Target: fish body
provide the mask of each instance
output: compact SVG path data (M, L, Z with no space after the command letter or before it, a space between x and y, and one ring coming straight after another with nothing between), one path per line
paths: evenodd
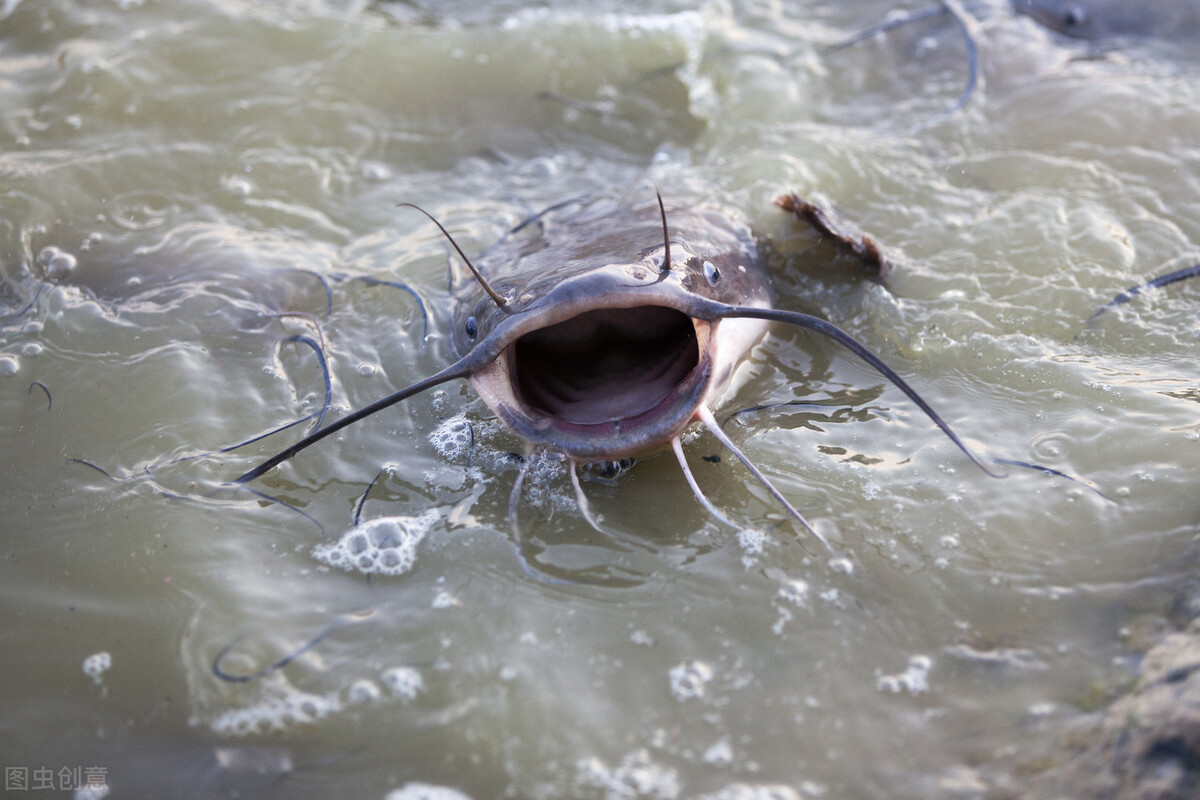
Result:
M1195 40L1200 33L1200 3L1195 0L1157 0L1151 3L1140 0L1013 0L1014 11L1032 18L1046 27L1073 38L1095 41L1123 38L1158 38L1178 41Z
M233 480L243 485L343 428L428 389L454 379L467 379L502 423L531 447L565 455L583 515L599 529L588 509L575 468L576 464L632 458L671 446L696 497L719 519L734 524L705 498L686 462L680 436L693 421L700 421L808 531L829 548L829 542L817 532L726 435L711 412L735 384L737 368L772 322L794 325L830 338L862 359L900 389L981 469L994 475L917 392L871 350L831 322L809 315L772 307L769 280L749 228L735 214L698 205L667 212L659 196L657 207L595 200L565 219L554 219L533 239L505 238L474 266L433 215L412 205L440 227L476 278L457 292L452 340L460 358L440 371L317 430ZM510 516L518 541L517 508L523 468L510 496ZM514 235L534 221L543 228L540 215L511 231Z

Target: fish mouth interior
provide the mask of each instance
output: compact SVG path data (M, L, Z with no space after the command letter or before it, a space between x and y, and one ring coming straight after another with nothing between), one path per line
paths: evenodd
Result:
M590 425L630 418L651 410L670 396L701 361L694 321L680 310L661 306L640 306L628 308L590 310L564 321L525 334L513 344L511 366L512 382L522 403L532 410L569 423Z

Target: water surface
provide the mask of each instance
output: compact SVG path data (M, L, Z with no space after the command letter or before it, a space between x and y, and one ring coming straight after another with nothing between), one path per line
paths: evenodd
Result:
M1200 259L1200 103L1195 60L1151 41L1099 60L999 5L974 7L982 83L965 110L947 115L966 82L964 49L953 27L932 21L832 53L825 48L889 14L886 3L583 3L143 2L27 0L4 4L0 38L0 417L3 427L0 743L6 768L102 768L114 796L382 797L412 782L456 788L470 797L739 797L774 787L781 796L855 798L1003 797L1055 763L1057 748L1134 675L1139 653L1169 622L1196 569L1200 287L1181 283L1085 321L1124 287ZM709 203L749 217L769 254L781 305L826 315L878 350L980 451L1068 472L1087 484L1020 470L998 481L972 467L899 392L832 344L778 329L747 360L745 385L723 410L796 400L804 404L739 416L730 433L839 549L838 560L802 533L734 461L706 434L686 445L701 484L744 530L724 528L696 503L669 455L648 458L614 481L585 484L593 508L619 536L600 537L581 518L561 464L539 460L522 503L522 520L548 566L620 585L538 583L515 560L506 513L520 447L463 383L450 384L351 428L254 485L293 508L219 486L299 435L297 429L227 455L204 455L319 409L324 393L313 349L288 336L321 337L330 365L335 416L379 398L448 363L448 249L432 224L395 203L416 202L437 215L469 253L480 252L533 211L586 192L652 192L655 184L671 204ZM886 286L869 281L771 204L794 190L874 236L898 265ZM358 500L383 468L361 511L374 542L392 547L387 573L344 569ZM223 682L211 667L249 675L326 633L316 647L258 681ZM358 278L406 282L425 301L429 328L408 292Z

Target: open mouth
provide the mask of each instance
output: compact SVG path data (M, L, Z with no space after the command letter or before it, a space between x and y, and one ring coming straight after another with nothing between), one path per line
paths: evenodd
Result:
M711 346L714 325L666 305L609 306L584 310L572 317L524 333L507 346L494 361L469 378L476 391L512 430L529 442L543 445L577 458L606 459L640 455L661 447L690 423L713 378Z
M518 397L528 409L570 424L592 425L632 418L651 410L670 396L699 363L700 355L695 326L691 318L676 309L659 306L643 306L625 309L596 309L522 336L513 346L509 372Z

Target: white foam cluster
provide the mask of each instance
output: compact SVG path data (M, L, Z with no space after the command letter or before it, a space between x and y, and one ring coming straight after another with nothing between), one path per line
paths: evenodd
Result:
M264 689L266 696L252 706L224 711L211 722L211 728L217 734L229 736L248 736L284 732L298 725L309 725L352 706L363 705L386 700L378 683L369 679L359 679L343 689L321 694L308 693L279 685L268 686ZM402 666L384 669L378 679L388 690L391 697L407 704L425 689L421 673L413 667Z
M801 796L796 790L789 786L777 784L752 785L741 783L736 783L728 786L715 793L704 795L697 800L800 800Z
M471 797L456 789L447 787L433 785L416 782L412 782L388 793L385 800L472 800Z
M349 571L356 570L365 574L401 575L409 571L415 562L417 547L438 517L437 511L429 510L416 517L390 516L375 518L362 523L347 531L336 543L320 545L313 550L312 556L326 565Z
M781 598L798 607L806 607L808 604L809 592L809 584L805 581L801 579L793 579L780 587L778 593Z
M703 697L706 685L713 679L713 669L703 661L693 661L693 662L680 664L671 669L669 675L671 691L674 697L681 702L690 699Z
M929 690L927 678L933 662L930 657L918 654L910 658L908 667L904 672L894 675L880 675L877 680L877 690L882 691L889 691L897 694L903 690L915 695Z
M321 695L299 692L288 692L270 697L248 708L230 709L217 716L211 724L212 730L219 735L236 736L258 735L268 733L280 733L298 724L311 724L343 708L343 703L336 692Z
M100 685L103 681L102 675L111 667L112 661L110 653L102 651L89 656L83 661L82 666L84 674L92 678L95 684Z
M655 800L673 800L681 795L677 771L655 763L645 749L626 755L617 767L610 767L601 760L594 757L577 761L576 789L599 790L607 800L624 800L628 798L651 798Z
M738 531L737 537L740 546L747 555L759 555L763 553L767 540L767 536L765 532L759 529L749 528L745 528Z
M388 668L381 674L381 678L392 694L407 702L412 700L425 688L422 677L420 672L414 668L405 666Z
M441 422L429 435L428 439L436 451L442 458L453 462L465 460L473 444L473 435L470 423L463 414L458 414Z

